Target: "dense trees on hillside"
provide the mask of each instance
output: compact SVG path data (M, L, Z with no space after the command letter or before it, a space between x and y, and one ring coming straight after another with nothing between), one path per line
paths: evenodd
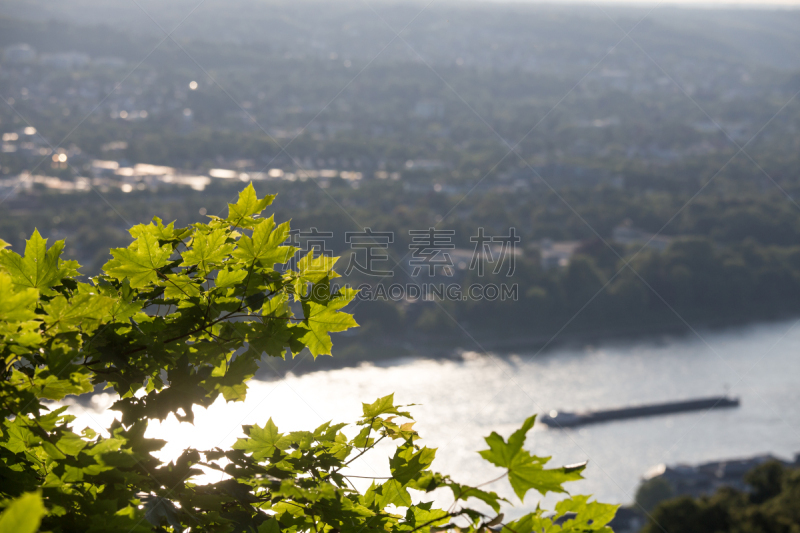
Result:
M355 251L344 239L346 232L360 230L356 223L395 235L382 268L394 269L395 276L385 279L358 275L357 270L340 281L352 284L459 283L463 288L475 283L517 285L517 301L482 301L402 302L382 300L359 303L354 312L363 327L357 336L386 337L386 324L397 338L410 335L451 336L461 331L456 321L480 337L534 337L545 342L570 320L564 334L610 335L684 328L683 318L695 327L780 317L797 312L800 292L800 210L772 193L727 200L699 197L662 232L673 240L664 251L613 242L611 229L627 218L636 227L655 232L673 209L680 209L680 196L644 195L634 199L615 191L565 191L565 198L600 235L601 239L558 199L547 195L501 194L476 195L457 205L458 195L412 193L396 182L368 184L357 191L346 186L321 190L315 183L275 184L286 207L279 208L278 216L293 217L294 227L331 232L326 247L346 259ZM108 260L107 245L122 245L126 239L125 221L142 221L159 211L182 224L200 220L200 207L210 214L222 212L224 200L234 194L231 187L216 186L204 192L172 191L108 195L112 208L103 203L86 204L84 195L28 195L13 201L6 217L0 216L0 232L17 248L23 244L20 236L37 226L44 236L68 239L67 255L87 264L86 274L95 273ZM452 244L470 254L475 245L469 240L479 226L500 235L513 226L521 237L514 275L478 276L474 269L456 270L454 277L439 276L433 280L409 277L410 269L400 258L409 253L409 230L434 226L455 231ZM540 239L547 235L579 243L568 267L543 269L541 263ZM456 207L451 216L437 224L436 215ZM598 210L595 197L603 198L603 210Z
M787 468L776 462L771 462L760 466L747 474L745 481L752 487L752 491L747 493L725 488L710 496L697 499L682 497L663 502L652 511L650 521L642 533L788 533L796 531L800 522L800 470Z

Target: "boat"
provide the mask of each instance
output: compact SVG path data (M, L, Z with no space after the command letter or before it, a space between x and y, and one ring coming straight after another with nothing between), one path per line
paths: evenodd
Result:
M541 418L542 423L550 427L561 428L575 427L588 424L633 418L657 416L676 413L724 408L731 408L740 406L740 401L739 397L720 396L713 397L669 402L613 409L572 413L566 412L552 411Z

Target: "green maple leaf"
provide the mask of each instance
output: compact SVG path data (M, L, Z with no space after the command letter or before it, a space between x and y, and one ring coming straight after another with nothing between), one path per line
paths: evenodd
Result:
M223 396L226 401L244 401L246 397L247 387L246 382L254 375L258 368L255 359L247 354L243 354L239 356L231 361L232 353L230 353L222 360L218 366L213 369L210 377L205 380L204 385L207 389L219 391Z
M264 521L257 529L257 533L281 533L279 522L273 517Z
M448 482L446 485L452 490L455 500L466 500L470 498L476 498L486 503L496 512L500 512L500 501L508 501L500 497L494 492L490 492L484 491L478 488L460 484L453 482Z
M141 311L144 303L143 301L135 302L127 302L121 299L114 302L108 312L113 321L121 322L126 321Z
M296 252L296 248L289 246L280 246L289 235L290 227L288 222L283 223L276 227L273 215L270 218L256 222L252 237L244 235L239 239L237 248L233 255L233 257L249 265L255 263L271 268L277 263L285 263Z
M128 322L128 319L140 312L145 304L145 301L138 301L132 300L135 296L130 287L129 283L124 283L120 289L115 288L104 280L93 279L94 285L89 287L90 292L96 291L112 299L113 303L108 311L109 322Z
M77 275L74 261L66 262L59 260L64 247L64 241L57 241L51 248L47 250L47 239L42 238L37 229L35 230L30 239L26 241L24 257L10 250L0 249L0 267L4 267L11 276L14 283L19 286L35 288L46 294L52 293L49 288L60 284L62 279L69 276Z
M286 319L291 316L291 310L288 304L288 299L286 293L281 293L270 299L265 299L260 310L262 317L261 322L253 322L246 334L246 339L249 346L248 353L258 360L263 353L273 357L285 358L286 347L290 345L292 338L292 333Z
M248 271L243 269L233 270L229 270L220 270L217 274L214 280L216 287L222 288L234 286L243 281L247 276Z
M383 509L388 505L392 504L399 507L408 507L412 505L412 501L410 495L405 487L397 479L391 479L374 489L375 499L379 509Z
M286 348L291 338L291 332L285 323L276 321L271 321L266 327L253 330L247 337L249 347L248 352L259 359L264 352L270 356L284 358Z
M532 489L545 496L547 492L562 493L566 492L561 485L567 482L583 479L581 473L585 468L585 463L558 468L548 469L543 468L550 458L544 457L531 456L528 452L523 450L517 455L509 468L509 482L517 495L522 501L527 492Z
M581 495L558 502L555 507L556 512L558 516L564 516L568 513L575 513L574 517L563 522L563 531L584 531L597 530L612 531L605 527L614 517L619 507L618 505L603 504L598 502L588 502L589 496Z
M274 201L275 195L268 195L261 199L258 198L251 182L239 195L237 203L233 204L228 204L229 208L229 214L226 220L234 226L244 227L248 227L256 223L255 219L251 216L258 214Z
M374 402L372 404L362 403L363 419L370 419L383 414L392 414L411 418L408 412L398 410L398 406L394 406L393 393L392 394L379 398Z
M528 432L534 426L535 415L525 420L521 428L513 433L506 442L500 435L495 432L485 439L490 449L479 452L482 457L497 466L508 469L509 481L518 497L522 500L529 489L535 489L543 495L549 492L565 492L561 485L566 482L582 479L580 474L585 467L585 463L578 465L546 470L543 466L549 461L549 457L544 458L530 455L527 451L522 449Z
M506 523L500 533L521 533L544 532L557 531L561 533L561 529L555 529L552 518L542 518L541 512L538 508L536 512L525 515L517 520Z
M38 290L33 288L21 288L15 285L11 277L0 271L0 323L9 322L24 322L36 318L35 311L39 295Z
M205 275L212 270L211 266L220 263L233 251L234 247L233 243L225 243L229 236L229 232L225 229L217 229L207 233L199 232L195 234L190 248L182 254L183 262L181 266L189 266L198 265L201 273Z
M34 533L38 530L42 518L47 512L39 492L33 493L26 493L16 499L12 500L0 516L0 531L6 532L23 533Z
M70 431L64 431L61 437L56 444L57 448L66 455L77 456L86 446L89 442L83 439L78 435Z
M533 426L535 422L536 416L535 415L526 419L521 428L513 433L507 442L497 432L492 432L490 436L485 438L486 443L489 445L490 449L479 452L483 458L499 467L509 468L517 454L521 451L525 441L527 433Z
M352 315L346 313L338 312L334 308L312 302L308 304L307 320L300 326L305 326L308 331L298 338L307 346L314 357L321 355L330 355L332 347L331 333L344 331L358 325Z
M344 331L358 325L352 315L338 310L347 305L355 296L357 291L349 288L343 288L338 296L327 301L316 299L305 300L302 305L305 319L293 327L300 330L298 339L307 346L314 358L320 355L331 355L332 341L329 333Z
M167 274L163 283L165 287L164 297L168 299L172 298L185 299L200 296L200 288L197 280L191 278L184 272L179 274Z
M398 528L399 531L409 531L407 532L417 531L424 533L430 531L432 527L438 526L446 523L450 517L446 510L438 509L432 509L431 502L410 506L407 511L406 516L406 523L402 524Z
M72 422L76 417L73 415L64 415L63 413L67 410L68 406L63 406L53 410L46 414L40 416L36 425L40 426L44 430L52 432L59 424ZM26 423L24 419L22 422Z
M169 245L159 246L157 238L150 233L144 232L127 248L111 249L113 259L107 262L103 268L107 274L119 280L129 279L131 288L143 288L158 280L158 270L166 265L172 252L172 247Z
M299 274L299 279L305 282L316 283L326 278L331 279L339 277L339 274L333 271L334 266L340 257L330 257L322 255L315 258L313 248L309 253L297 262L297 270Z
M47 313L44 317L45 324L50 328L55 327L56 331L63 332L82 327L86 329L97 325L102 319L108 315L114 303L112 299L94 292L88 285L81 284L71 299L67 300L63 295L59 295L42 306Z
M33 380L17 370L13 370L9 382L21 390L30 390L39 398L44 398L57 401L62 399L68 395L77 395L84 394L93 390L89 375L79 372L74 372L63 378L51 374L45 376L46 370L37 367Z
M291 309L288 302L288 298L287 293L283 292L269 299L265 299L262 303L260 311L262 316L267 317L279 317L292 316Z
M164 227L162 220L158 217L153 217L153 223L149 224L139 224L130 228L129 232L133 238L138 238L144 234L149 234L160 240L167 241L174 240L177 236L174 227L174 221Z
M436 449L433 449L425 447L420 450L416 450L412 444L408 444L399 447L396 453L390 460L390 468L393 478L397 480L404 485L408 483L424 470L426 470L432 463L435 457Z
M37 395L44 398L58 401L69 395L79 395L91 392L94 388L90 380L90 376L79 372L75 372L65 379L59 379L55 376L49 376L42 380L39 379L35 380L35 385L38 389Z
M263 428L255 425L249 427L245 426L248 438L244 439L239 438L232 448L238 450L242 450L246 453L252 453L255 460L260 461L268 458L272 456L276 450L285 450L291 445L291 439L278 432L278 428L270 418Z
M309 284L321 284L329 285L329 280L340 276L333 270L334 264L338 261L339 257L330 257L322 255L315 258L313 248L308 254L300 259L297 263L297 271L291 274L294 276L293 285L296 297L299 299L308 297L319 300L319 295L310 296L306 294L306 290Z
M37 445L41 442L41 438L37 436L26 426L25 422L22 423L16 422L7 423L4 429L7 433L7 439L4 444L5 448L14 453L22 453L31 448ZM27 421L29 419L25 418L23 420Z

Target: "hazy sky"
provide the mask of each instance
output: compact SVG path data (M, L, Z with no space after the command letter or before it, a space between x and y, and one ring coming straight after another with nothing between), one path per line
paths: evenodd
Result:
M627 5L673 5L695 7L755 7L759 8L768 7L800 7L800 0L663 0L659 1L649 0L599 0L595 2L584 0L551 0L547 1L541 0L472 0L474 1L504 3L524 3L557 4L573 3L578 4L588 4L597 3L606 5L610 4Z

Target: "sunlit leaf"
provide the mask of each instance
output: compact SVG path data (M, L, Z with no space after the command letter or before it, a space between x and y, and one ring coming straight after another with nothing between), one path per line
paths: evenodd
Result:
M11 275L13 283L19 286L34 288L47 292L49 288L60 284L64 277L77 275L77 271L71 267L77 263L70 263L66 265L59 259L64 247L64 241L57 241L51 248L47 249L47 239L42 238L37 229L26 243L24 256L21 256L10 250L0 249L0 267L4 268Z
M111 250L112 259L105 264L103 268L111 276L119 280L128 279L132 288L142 288L158 280L158 270L165 266L172 252L171 245L159 246L157 238L150 233L143 233L127 248L117 248Z
M182 257L183 261L182 266L199 266L201 274L206 275L212 270L214 266L222 262L234 249L234 244L226 242L229 237L229 232L224 229L217 229L207 233L203 232L199 232L195 235L190 248L182 253Z
M38 530L41 519L46 513L40 492L33 493L26 493L16 499L12 500L0 516L0 531L11 533L34 533Z
M21 322L31 320L36 317L35 310L39 295L38 289L30 288L19 287L14 284L10 276L0 271L0 322Z
M304 321L294 327L305 330L299 336L300 341L307 346L309 350L314 357L331 353L332 345L330 333L344 331L358 325L352 315L339 311L355 297L356 291L352 289L346 288L341 291L340 295L327 301L309 300L303 302Z
M261 199L258 198L251 182L240 194L237 203L233 204L228 204L229 210L227 221L235 226L246 227L254 223L252 216L257 214L273 202L275 195L268 195Z
M414 446L408 444L398 448L395 454L390 460L390 469L394 478L403 484L406 484L423 471L430 467L435 457L436 449L433 449L425 447L419 450L415 450Z
M290 440L279 433L277 427L270 418L263 428L257 425L251 426L247 433L249 438L243 439L238 439L233 448L238 450L242 450L248 453L252 453L254 459L261 460L270 457L277 450L281 450L285 449L289 446Z

